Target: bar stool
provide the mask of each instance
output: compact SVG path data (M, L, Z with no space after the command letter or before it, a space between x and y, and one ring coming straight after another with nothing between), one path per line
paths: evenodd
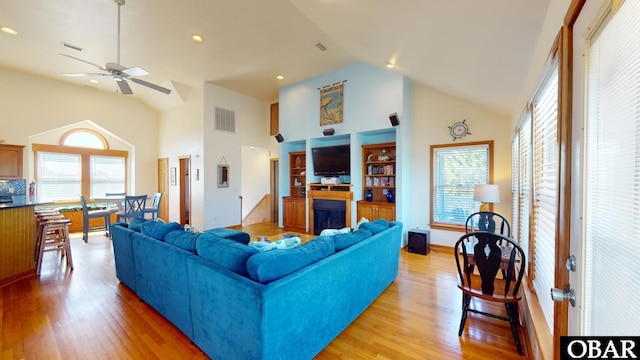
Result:
M36 243L37 254L36 261L36 275L40 275L43 259L44 252L51 251L59 251L62 257L66 257L66 261L68 269L73 270L73 264L70 244L69 231L68 227L71 221L61 214L50 213L40 214L36 212L37 225L38 227L36 232L38 237Z

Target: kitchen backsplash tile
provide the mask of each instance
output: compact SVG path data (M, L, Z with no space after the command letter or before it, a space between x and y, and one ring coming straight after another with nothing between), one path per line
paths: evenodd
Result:
M18 180L0 180L0 196L27 196L26 179L20 179ZM13 189L13 194L11 190L11 189Z

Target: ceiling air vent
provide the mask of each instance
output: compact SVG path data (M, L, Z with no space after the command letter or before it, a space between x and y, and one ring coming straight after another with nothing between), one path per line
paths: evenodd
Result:
M215 130L219 131L223 131L231 133L235 133L235 111L230 110L217 107L215 107Z

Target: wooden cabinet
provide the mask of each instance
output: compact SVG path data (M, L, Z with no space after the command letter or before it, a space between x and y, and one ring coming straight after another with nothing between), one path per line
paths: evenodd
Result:
M272 103L270 106L270 135L273 136L279 133L279 103L275 102L277 103Z
M369 220L373 220L382 218L391 221L395 220L395 204L383 203L378 202L378 203L362 201L357 201L357 216L358 222L363 216Z
M23 179L23 150L24 146L18 145L10 145L0 144L0 179Z
M283 197L283 221L284 229L286 230L302 232L306 232L306 199L297 197Z
M289 196L283 197L283 223L285 230L297 231L302 232L306 232L306 152L304 151L289 152Z
M396 146L395 142L387 142L389 143L372 144L362 145L362 164L363 168L362 173L362 190L363 188L362 201L357 202L357 219L364 217L370 220L381 218L391 221L395 219L396 174ZM390 191L394 197L392 202L388 202L387 195Z

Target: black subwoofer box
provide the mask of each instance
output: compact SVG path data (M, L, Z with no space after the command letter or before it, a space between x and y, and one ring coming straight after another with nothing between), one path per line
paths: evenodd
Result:
M429 253L430 241L430 230L413 229L408 232L408 252L426 255Z

